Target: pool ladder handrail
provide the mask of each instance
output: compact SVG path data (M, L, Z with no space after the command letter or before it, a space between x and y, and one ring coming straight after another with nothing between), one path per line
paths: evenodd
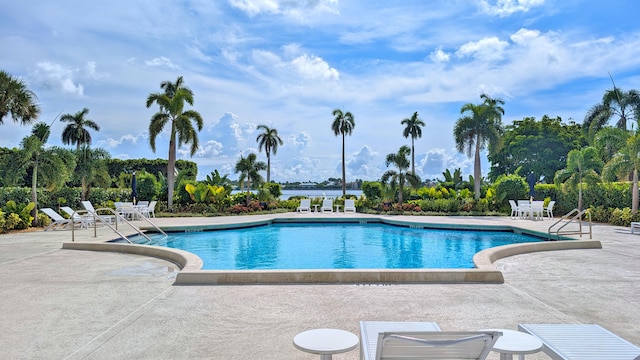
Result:
M567 235L580 235L581 238L583 234L589 234L589 239L592 239L592 226L591 215L589 209L586 209L581 211L576 208L571 211L563 216L558 220L551 225L548 229L548 240L551 240L551 236L552 228L564 221L567 220L563 225L558 228L555 232L556 239L560 239L560 234ZM579 226L579 230L568 230L562 231L566 226L576 221L577 220ZM588 232L583 232L583 223L582 218L586 213L588 220Z
M122 238L129 243L133 243L123 234L118 229L118 222L121 221L127 224L139 234L146 238L149 242L152 239L125 218L125 217L118 213L113 209L104 207L106 208L97 208L93 213L86 210L77 210L72 213L72 218L81 211L93 216L94 237L97 237L97 221L100 221L107 226ZM153 226L157 230L165 236L168 235L154 223L152 222L135 208L133 208L133 213L137 215L139 218L143 219ZM115 221L115 227L108 221L97 213L100 211L106 211L114 215ZM75 242L75 236L74 227L72 227L72 242Z

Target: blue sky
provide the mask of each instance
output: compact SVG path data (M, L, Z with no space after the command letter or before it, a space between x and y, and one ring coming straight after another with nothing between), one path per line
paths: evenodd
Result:
M445 169L461 168L466 175L473 172L472 160L456 152L452 131L463 103L479 103L482 91L505 100L504 124L526 117L556 116L581 122L588 108L599 102L604 91L612 87L609 72L620 89L640 89L640 2L631 0L591 1L563 0L434 0L430 1L334 0L257 0L51 1L27 0L0 2L0 68L23 79L37 95L42 108L41 120L50 124L59 113L73 113L89 107L89 117L101 125L101 131L93 133L94 145L107 149L114 158L167 158L168 132L158 136L156 154L151 151L148 138L149 120L157 108L145 108L147 94L160 91L159 83L182 76L195 95L194 107L205 118L198 153L191 159L186 148L179 150L178 157L197 162L201 179L215 169L236 178L233 168L242 153L257 152L256 125L263 124L276 128L285 143L271 160L273 181L319 181L340 176L341 141L330 129L333 108L352 112L357 126L346 140L347 179L377 180L385 170L385 157L411 141L403 137L401 121L417 111L426 124L422 137L416 141L416 170L422 178L440 177ZM0 147L15 147L30 130L6 119L0 130ZM61 145L62 122L53 123L50 145ZM485 176L489 168L485 159L482 171Z

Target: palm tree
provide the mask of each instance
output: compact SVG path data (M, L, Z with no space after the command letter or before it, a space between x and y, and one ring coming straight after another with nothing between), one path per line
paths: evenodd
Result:
M603 172L603 178L608 179L615 177L622 180L626 180L632 173L632 211L634 214L637 212L639 199L638 192L638 172L640 169L640 133L636 133L632 135L628 135L625 131L623 140L625 145L604 165Z
M29 168L32 170L31 183L31 200L35 205L32 215L34 218L33 225L37 227L37 193L38 179L45 183L50 191L63 186L71 177L74 169L76 165L72 155L68 150L57 147L45 148L44 146L48 139L50 134L50 126L41 122L35 124L30 135L25 137L22 141L20 150L16 159L12 159L11 168L15 170L10 172L13 176L8 180L15 182L25 174Z
M2 125L4 117L10 114L14 122L20 122L22 126L31 123L40 115L40 107L36 102L38 97L30 90L29 90L23 81L8 74L7 72L0 70L0 125Z
M250 193L251 185L252 181L256 187L257 186L264 181L258 171L267 170L267 165L263 162L257 161L257 157L255 153L250 153L246 158L242 156L236 164L235 168L235 172L240 174L239 178L239 182L242 186L246 179L246 184L247 194L246 201L247 205L249 205L251 192Z
M570 188L578 187L578 209L581 211L583 207L583 200L582 196L583 190L583 183L594 184L600 180L600 177L596 170L602 168L602 162L595 147L587 147L579 150L575 149L570 151L567 156L566 168L557 171L554 178L554 183L558 186L563 183Z
M97 131L101 130L100 129L99 125L91 119L86 119L85 117L89 111L88 107L74 114L66 114L60 117L60 121L70 123L63 129L62 136L62 140L63 144L76 144L76 151L80 150L81 145L90 145L92 140L91 135L87 128Z
M631 90L626 92L614 86L614 90L607 90L603 96L602 102L593 106L587 113L584 120L583 127L589 139L592 139L597 132L613 118L617 117L616 127L627 131L628 121L639 121L640 113L640 93L636 90Z
M190 110L184 111L184 104L193 105L193 94L191 90L183 85L183 79L180 75L175 83L168 81L161 82L161 86L165 91L162 93L150 93L146 102L147 109L155 102L159 105L160 110L152 116L149 128L149 139L151 148L155 152L156 148L155 139L169 121L171 124L167 173L168 210L172 212L173 206L173 197L175 181L175 172L176 152L177 146L181 146L184 144L191 144L191 157L197 151L199 143L196 131L202 130L203 124L203 120L200 114L194 110ZM195 122L197 130L193 126L192 121Z
M270 167L271 153L273 152L274 156L277 153L278 145L284 145L283 140L280 138L276 129L272 129L264 125L260 125L256 128L259 130L263 130L263 133L259 134L256 139L259 145L259 150L264 149L267 157L267 183L271 182L270 181Z
M84 201L87 199L92 185L95 183L102 187L108 187L111 181L110 174L109 176L107 160L110 158L109 152L101 148L91 149L88 145L84 145L80 149L76 151L76 160L77 164L75 172L76 180L80 179L81 187L81 200Z
M403 204L403 194L405 183L408 182L411 186L416 187L421 183L419 177L412 173L407 172L410 166L407 156L411 153L411 149L404 144L397 153L391 153L386 156L386 165L387 167L392 164L396 166L398 170L389 170L384 173L381 178L381 182L385 183L390 180L391 186L398 185L398 195L399 203Z
M500 143L500 138L503 131L501 117L505 110L499 105L504 102L499 99L492 99L482 93L483 103L478 105L470 103L465 104L461 108L461 114L469 114L458 119L454 127L454 137L458 152L466 152L469 158L474 152L474 196L477 201L480 197L481 165L480 157L480 153L487 145L493 147L498 147Z
M346 182L345 159L345 136L351 134L355 126L355 122L352 113L348 112L344 113L339 109L335 109L332 113L334 117L334 120L331 127L333 131L336 136L341 135L342 137L342 184L343 198L346 194Z
M412 174L416 175L415 174L415 155L414 140L422 136L422 126L425 126L425 122L418 117L418 112L414 112L411 118L406 118L401 121L401 124L406 125L403 131L403 135L406 139L411 135L411 154L412 158L411 162L412 166Z

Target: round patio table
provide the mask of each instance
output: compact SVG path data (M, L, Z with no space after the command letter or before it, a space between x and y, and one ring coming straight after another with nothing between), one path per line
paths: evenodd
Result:
M323 328L321 329L314 329L302 332L296 335L293 340L294 347L298 349L309 353L321 355L320 360L331 360L333 354L346 352L355 349L359 343L359 338L353 333L344 330Z

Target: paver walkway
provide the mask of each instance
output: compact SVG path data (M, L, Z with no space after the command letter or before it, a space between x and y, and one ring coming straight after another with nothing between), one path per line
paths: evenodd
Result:
M518 323L597 323L640 346L640 235L631 235L628 228L598 225L594 229L594 239L602 241L603 249L544 252L514 256L497 261L496 265L505 275L505 284L344 285L171 286L177 267L165 260L132 255L61 249L61 243L70 239L70 231L55 231L0 235L0 358L13 359L317 359L314 355L304 353L292 347L292 338L300 331L321 327L336 327L357 333L359 320L436 321L443 330L468 330L482 328L516 328ZM417 221L516 225L545 231L551 222L472 217L405 217ZM238 221L238 217L227 218L161 219L157 222L189 223ZM358 350L333 357L337 359L358 359ZM76 233L82 242L92 239L90 230ZM114 236L100 229L98 240ZM544 354L534 354L526 359L548 359Z

